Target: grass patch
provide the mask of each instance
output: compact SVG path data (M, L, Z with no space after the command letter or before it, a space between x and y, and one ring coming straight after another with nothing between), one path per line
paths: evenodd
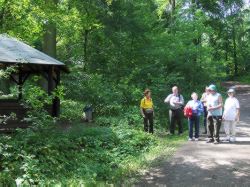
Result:
M90 127L86 128L81 124L73 127L65 131L62 131L55 128L33 132L31 129L22 130L12 135L0 135L0 146L1 151L0 158L1 167L0 180L2 185L9 186L19 183L23 185L64 185L79 186L80 183L95 185L99 183L122 183L133 182L145 170L150 167L158 164L162 161L168 159L184 141L186 137L168 136L163 133L157 133L153 135L145 133L141 130L127 125L112 127Z
M185 134L181 136L174 136L168 135L165 133L160 133L160 132L155 135L154 135L157 140L157 145L151 147L151 149L146 153L135 159L127 170L130 175L131 176L127 176L128 181L125 182L130 183L132 183L137 182L140 178L146 171L152 167L156 167L161 165L162 162L165 162L169 160L183 143L186 142L187 136L186 132Z

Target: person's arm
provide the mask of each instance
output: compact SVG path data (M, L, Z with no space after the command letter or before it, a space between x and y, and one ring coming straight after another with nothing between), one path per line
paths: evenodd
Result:
M225 101L223 113L222 118L222 120L225 120L225 115L227 111L226 108L227 110L227 104L228 106L227 102L228 104L228 99L225 100Z
M223 106L223 100L221 94L219 97L219 105L216 106L215 109L222 108Z
M224 109L222 116L222 119L224 122L225 118L225 111Z
M181 94L180 96L180 104L183 105L184 105L184 98Z
M203 93L201 99L202 104L203 103L207 103L206 102L205 96L206 97L205 95L207 94Z
M169 103L172 96L172 94L169 95L165 98L164 103Z
M179 101L173 103L175 104L184 105L184 99L182 95L180 95L179 98L180 98Z
M143 108L140 108L141 114L144 119L145 117L145 115L143 111Z
M145 115L143 109L144 105L144 101L146 100L142 99L140 105L140 111L143 118L145 118Z
M201 114L204 110L202 102L199 103L199 108L198 109L200 113L201 111Z
M239 122L240 116L240 109L238 108L235 110L237 111L236 115L236 119L234 119L238 122Z
M154 117L154 104L152 100L152 105L153 115Z
M236 119L234 119L238 122L240 118L240 107L239 102L240 101L236 100Z

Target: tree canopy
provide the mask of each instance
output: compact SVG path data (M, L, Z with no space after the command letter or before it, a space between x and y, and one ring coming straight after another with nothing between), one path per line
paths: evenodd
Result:
M61 86L57 93L62 99L62 106L61 115L63 120L70 121L81 119L83 106L89 104L93 105L96 115L95 121L96 125L105 126L124 124L135 127L142 122L139 113L139 102L142 97L144 88L150 88L152 91L156 114L156 126L166 128L167 120L166 114L167 108L163 101L173 85L178 85L187 101L192 91L201 92L205 86L211 83L217 84L221 80L232 79L250 72L250 19L249 2L245 0L109 0L0 0L0 33L6 33L52 56L65 63L70 69L71 73L62 75ZM108 151L99 153L101 158L96 163L108 159L109 170L102 165L97 166L90 162L86 170L76 173L76 178L81 174L91 173L91 177L95 179L105 179L105 172L109 173L120 162L128 159L134 148L139 149L141 141L145 141L145 148L153 140L124 126L127 135L123 137L117 128L107 130L113 143L110 147L99 143L107 137L92 141L88 131L82 134L88 134L88 143L83 139L77 139L75 135L67 139L67 135L63 135L63 141L67 142L61 147L71 145L71 140L78 142L79 146L85 145L99 149L103 148ZM44 106L48 103L40 105L45 93L36 87L32 87L33 82L44 86L44 82L35 76L32 81L28 82L25 89L26 101L36 109L38 113L32 113L36 124L40 127L45 124L49 124L54 121L43 114L43 119L38 120L42 113L38 106ZM18 177L20 173L13 168L20 168L15 159L10 161L15 164L6 176ZM16 92L14 88L8 89L10 83L1 81L0 89L4 92ZM128 147L115 150L115 133L118 137L117 141L128 143ZM107 154L114 155L125 154L124 160L117 160L114 164ZM126 142L124 137L129 137L134 134L137 142L135 147L133 142ZM57 173L63 173L68 165L66 164L50 175L57 177ZM28 164L39 166L38 161L26 155L25 159L35 161ZM85 161L92 157L88 151L80 160ZM32 142L31 134L27 133L23 141ZM51 167L57 158L60 150L56 148ZM40 168L39 172L46 178L46 168ZM32 134L39 140L44 134ZM105 134L106 130L95 130L96 133ZM42 150L50 150L37 148L37 154ZM58 134L54 133L49 142ZM51 145L55 151L56 143ZM74 147L69 146L68 148L73 151ZM102 168L96 172L98 166ZM74 171L68 175L73 176ZM77 167L72 167L75 172ZM5 138L3 142L9 142ZM37 178L33 175L29 178ZM60 138L54 140L59 142ZM32 150L27 148L27 152Z

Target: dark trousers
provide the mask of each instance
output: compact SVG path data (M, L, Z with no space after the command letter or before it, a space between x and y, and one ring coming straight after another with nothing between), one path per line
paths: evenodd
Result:
M219 133L222 121L222 116L209 116L208 119L208 138L211 138L209 139L214 140L214 137L216 141L219 141Z
M207 117L208 113L207 108L208 107L204 106L204 120L203 121L204 125L205 133L207 133Z
M170 133L173 134L175 133L175 126L177 122L178 128L178 132L179 134L183 133L182 118L182 109L174 109L176 110L170 109L169 111L170 127Z
M191 138L192 140L193 136L193 126L195 129L195 138L199 138L199 116L193 116L188 119L189 131L189 138Z
M147 132L154 134L153 133L153 113L148 113L144 112L145 117L144 118L144 131Z

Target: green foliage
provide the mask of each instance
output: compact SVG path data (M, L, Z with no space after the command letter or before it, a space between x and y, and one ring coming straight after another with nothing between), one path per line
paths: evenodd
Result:
M12 67L7 67L5 70L1 69L0 72L0 79L8 79L12 73L18 72L17 71L17 67L15 66L10 66Z
M62 100L61 103L61 109L60 120L64 121L73 122L78 121L83 118L83 111L84 105L79 102L78 102L71 100Z
M38 87L44 83L38 76L24 84L24 104L30 110L26 119L32 123L31 129L21 130L12 136L2 135L0 147L1 151L0 162L0 181L8 186L16 181L28 185L37 183L46 185L55 184L59 181L65 181L65 185L72 183L76 180L92 181L101 180L115 180L131 171L130 165L156 145L162 148L158 142L159 137L147 135L140 131L142 124L139 108L139 104L144 88L151 88L155 109L155 122L156 132L165 130L167 122L167 106L162 102L169 93L173 85L178 85L186 100L190 98L190 93L194 91L201 93L205 86L231 76L249 73L250 61L250 38L249 10L245 8L242 0L232 1L199 1L183 0L179 1L145 0L130 1L126 0L91 0L87 1L79 0L49 1L15 0L0 0L0 32L16 37L41 50L44 46L44 36L48 22L56 27L56 38L57 58L66 63L70 67L71 73L67 75L62 75L62 84L52 95L48 96L45 90ZM61 99L61 114L60 123L71 123L72 129L68 131L63 131L53 128L58 122L49 115L47 108L55 96ZM94 109L95 128L78 128L76 124L82 118L83 106L91 103ZM15 70L14 66L4 71L0 70L0 78L6 80ZM18 95L15 87L11 88L13 96ZM1 89L4 93L6 85L1 83ZM174 147L177 140L170 140Z
M66 132L60 132L50 129L37 132L30 130L21 130L13 136L1 135L1 142L0 146L1 152L1 168L0 181L8 185L13 184L16 179L31 184L42 184L46 181L56 182L74 179L81 179L87 182L92 182L97 180L108 181L117 180L121 172L129 159L138 157L157 143L157 138L148 135L141 131L135 130L126 125L121 126L113 128L85 128L78 126Z
M24 92L25 96L25 103L28 108L31 108L38 111L43 110L45 106L51 104L52 102L52 97L49 97L45 90L44 91L41 87L32 85L31 84L27 86Z

